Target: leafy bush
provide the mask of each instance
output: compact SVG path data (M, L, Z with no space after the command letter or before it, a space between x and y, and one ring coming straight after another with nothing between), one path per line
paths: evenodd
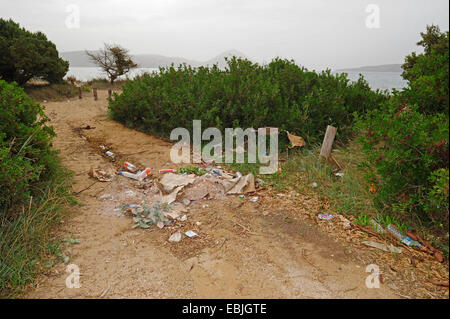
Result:
M429 115L418 112L417 107L405 107L399 111L396 104L391 102L386 105L386 109L382 109L370 111L366 117L358 123L364 130L365 134L360 137L359 141L363 146L362 150L367 156L367 166L375 168L375 171L369 170L368 176L372 182L378 185L376 197L381 210L387 205L403 213L414 213L425 221L434 217L427 215L431 212L428 206L430 202L426 197L430 190L435 185L435 180L431 179L435 171L441 168L448 168L449 161L448 144L449 125L448 118L443 114ZM445 218L446 211L440 211L441 218Z
M43 107L31 100L16 83L9 84L0 79L0 214L6 214L13 205L17 206L21 203L28 200L30 196L39 192L39 184L44 181L50 179L57 164L56 152L51 149L51 140L54 135L53 128L45 125L48 120L43 111Z
M353 112L363 113L385 100L386 96L378 92L373 92L362 78L351 84L345 74L333 75L329 70L319 73L311 72L298 66L292 61L276 59L267 65L261 66L248 60L233 57L224 71L215 66L194 68L185 65L175 67L160 68L160 73L146 74L129 81L124 85L122 95L115 94L109 105L109 109L113 119L135 128L161 136L168 137L173 128L182 127L192 130L192 119L202 119L202 127L216 127L220 129L231 127L260 127L271 126L280 128L305 137L310 143L320 141L328 124L339 127L339 138L346 139L352 134Z
M389 102L382 104L379 109L369 111L365 117L358 120L358 126L363 134L359 140L367 157L368 176L373 182L379 184L376 199L381 209L390 209L411 216L416 216L421 223L435 222L442 227L448 227L448 210L449 126L449 113L448 78L449 60L448 32L441 34L437 26L429 26L426 33L422 33L422 40L417 44L425 47L424 53L419 55L414 53L406 58L403 75L405 79L409 80L408 87L392 96Z
M34 77L43 79L52 83L57 82L61 82L68 70L69 63L60 58L55 45L41 32L32 33L22 28L18 24L11 20L0 19L0 78L10 82L15 81L21 85L25 84L29 80Z

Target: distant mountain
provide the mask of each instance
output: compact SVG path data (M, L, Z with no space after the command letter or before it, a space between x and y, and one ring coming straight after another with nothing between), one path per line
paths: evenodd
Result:
M151 54L144 54L132 55L132 59L137 63L139 67L148 68L156 68L164 66L170 66L172 63L176 66L185 63L192 66L197 67L197 66L218 64L221 69L226 66L225 57L235 56L245 58L244 54L236 50L230 50L224 52L213 58L207 61L203 62L193 60L189 60L181 57L169 57L161 55ZM69 62L71 67L94 67L96 66L89 58L84 51L72 51L68 52L64 52L60 53L61 57ZM91 51L95 53L99 51Z
M201 65L207 65L211 66L215 64L218 64L219 68L224 68L227 64L225 58L230 58L234 56L242 58L246 58L246 56L242 53L236 50L230 50L224 52L209 60L205 62L201 63Z
M345 71L350 71L355 72L359 71L364 72L402 72L401 64L387 64L383 65L369 66L364 66L356 68L349 68L336 70L340 72Z

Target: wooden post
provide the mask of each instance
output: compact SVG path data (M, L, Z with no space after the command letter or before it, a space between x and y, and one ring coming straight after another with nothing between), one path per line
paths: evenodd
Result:
M79 99L82 99L82 88L80 87L78 87L78 93Z
M71 87L69 86L67 93L67 98L69 98L70 100L71 94Z
M112 90L110 87L108 90L108 97L111 98L112 94Z
M329 155L330 155L337 130L335 127L328 125L326 131L321 149L320 154L322 156L328 159Z
M94 100L98 100L97 89L98 88L93 88L93 90Z

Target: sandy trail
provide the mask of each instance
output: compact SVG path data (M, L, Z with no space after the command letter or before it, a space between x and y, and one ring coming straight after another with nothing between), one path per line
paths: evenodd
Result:
M64 221L59 236L79 239L79 244L65 246L65 253L70 256L70 262L78 266L81 273L81 288L66 288L66 264L58 264L39 278L35 287L26 296L32 298L285 298L398 298L385 284L378 289L368 289L365 284L367 265L359 261L351 250L322 233L303 216L314 205L314 199L299 195L292 199L294 205L286 205L284 197L275 197L268 191L263 191L257 204L231 195L222 200L205 200L189 205L188 221L182 224L182 230L194 230L201 236L193 239L185 238L179 243L168 243L169 235L175 231L171 227L143 229L132 229L132 217L122 216L116 208L125 203L137 203L146 197L144 190L135 188L135 182L117 175L112 182L91 184L95 181L87 175L90 167L116 165L106 156L102 155L98 144L108 145L118 156L138 165L160 168L177 168L170 163L169 152L171 144L151 136L127 128L106 118L106 91L99 91L99 100L95 102L91 96L80 100L46 103L46 110L57 133L53 146L60 151L63 164L75 173L73 190L77 192L91 186L75 197L82 205L75 207L72 215ZM105 194L113 194L113 199L101 201L99 197ZM88 130L76 129L87 125L96 128Z

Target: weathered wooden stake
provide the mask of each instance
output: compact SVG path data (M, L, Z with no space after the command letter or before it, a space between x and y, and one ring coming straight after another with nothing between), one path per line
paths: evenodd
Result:
M93 90L94 100L98 100L97 89L98 88L93 88Z
M78 93L79 99L82 99L82 88L80 87L78 87Z
M112 94L112 90L110 87L108 90L108 97L111 98Z
M335 127L328 125L326 131L321 149L320 154L322 156L328 159L329 155L330 155L337 130Z

